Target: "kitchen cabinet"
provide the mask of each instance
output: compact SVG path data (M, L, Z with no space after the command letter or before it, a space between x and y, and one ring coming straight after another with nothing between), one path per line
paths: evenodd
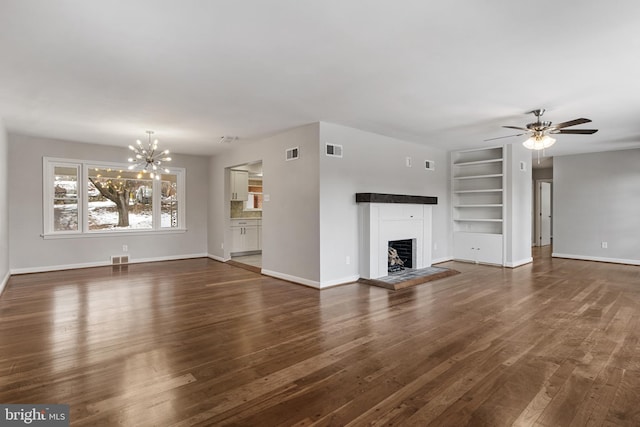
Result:
M246 201L248 196L248 191L249 175L248 171L240 170L230 170L230 196L232 201Z
M261 250L261 220L257 219L235 219L231 221L231 253L237 253L255 251Z
M248 189L248 196L246 201L245 210L262 210L263 195L262 192L262 179L253 177L254 178L249 178Z

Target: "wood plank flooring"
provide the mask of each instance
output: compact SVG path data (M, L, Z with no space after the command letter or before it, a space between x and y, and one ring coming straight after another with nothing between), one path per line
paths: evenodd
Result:
M208 259L200 259L132 265L119 271L109 267L13 276L0 299L0 403L69 403L72 425L177 426L203 425L290 426L432 425L437 426L640 426L640 267L551 258L537 253L534 263L513 270L453 262L441 264L462 274L395 292L356 283L320 291L271 278Z

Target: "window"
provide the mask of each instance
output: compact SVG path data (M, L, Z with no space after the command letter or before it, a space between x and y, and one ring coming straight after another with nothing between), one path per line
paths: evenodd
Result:
M105 163L45 158L43 167L44 171L44 236L73 236L120 232L152 232L178 230L184 230L184 169L170 168L168 173L161 174L161 180L154 180L136 171L129 171L126 165L110 164Z
M77 231L79 227L78 188L79 167L76 165L54 164L51 167L53 175L52 191L52 198L51 203L53 210L51 229L55 232L60 232Z

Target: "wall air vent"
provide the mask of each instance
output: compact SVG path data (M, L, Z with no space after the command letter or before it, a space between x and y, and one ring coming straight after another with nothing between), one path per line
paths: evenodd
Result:
M326 146L325 152L326 156L337 157L342 157L343 149L342 145L332 144L327 143Z
M295 148L290 148L286 150L286 161L295 160L299 158L299 147L293 147Z
M431 160L425 160L425 170L435 171L435 162Z
M111 264L113 265L117 265L128 264L129 262L129 256L127 255L123 255L121 256L111 256Z

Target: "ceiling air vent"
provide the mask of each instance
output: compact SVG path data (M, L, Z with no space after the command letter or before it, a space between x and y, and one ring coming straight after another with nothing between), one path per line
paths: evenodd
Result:
M327 143L326 146L325 154L328 156L337 157L342 157L343 149L342 145L332 144Z
M230 143L234 142L238 140L238 137L236 136L222 136L219 141L219 143Z
M425 169L427 170L434 171L435 169L435 162L431 160L425 160Z
M295 148L290 148L286 150L286 159L287 161L299 159L299 148L297 147L293 147Z

